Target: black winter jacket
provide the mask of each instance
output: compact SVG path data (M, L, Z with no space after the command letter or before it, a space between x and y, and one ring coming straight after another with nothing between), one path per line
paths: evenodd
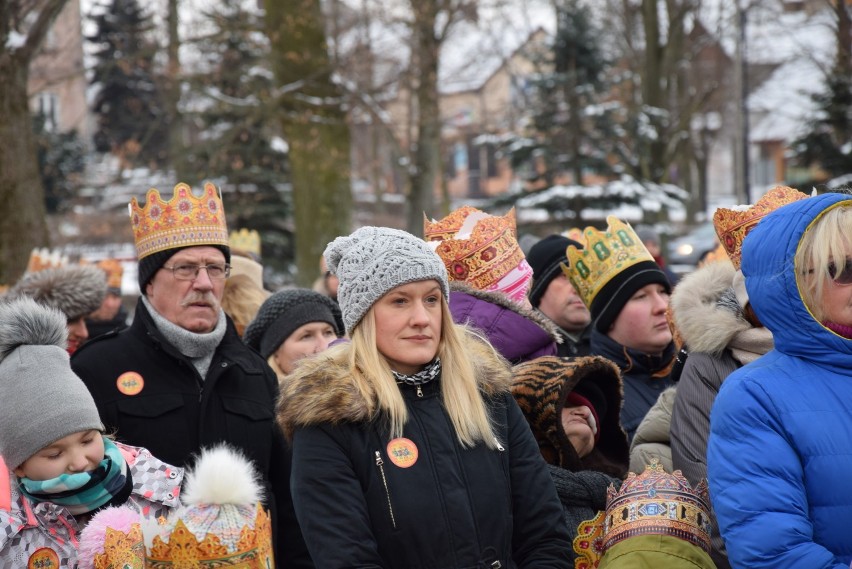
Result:
M72 368L81 378L92 394L107 432L115 432L117 439L129 445L146 447L159 459L175 465L189 466L201 449L223 441L240 450L254 462L270 494L268 502L275 523L277 567L312 567L296 524L288 487L291 454L281 431L274 421L274 407L278 392L277 378L260 355L242 343L229 318L226 332L213 357L206 378L202 379L191 361L165 340L142 302L138 302L133 324L125 331L109 333L86 344L73 355ZM127 372L134 372L141 377L141 391L134 395L122 393L118 379Z
M570 543L552 480L522 413L507 389L511 376L503 361L483 349L470 356L482 373L497 374L482 378L481 389L496 425L500 448L494 451L481 444L465 449L460 444L440 398L440 377L420 388L400 385L410 415L402 436L408 440L408 459L416 452L416 459L404 464L395 457L395 448L381 420L370 420L369 404L357 390L341 364L336 364L332 356L307 359L283 383L279 420L288 432L294 432L292 490L295 506L309 550L317 566L324 569L349 568L388 568L427 569L569 568Z

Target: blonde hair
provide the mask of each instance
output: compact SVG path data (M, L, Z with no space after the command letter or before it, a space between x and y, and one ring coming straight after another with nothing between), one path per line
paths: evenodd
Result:
M437 352L442 364L441 395L443 403L460 443L467 448L473 446L478 442L483 442L490 448L496 448L500 445L495 436L493 423L478 387L476 373L465 348L465 343L475 341L473 334L464 327L454 324L447 302L442 295L441 300L442 333ZM376 348L376 330L374 310L372 306L352 332L348 363L357 388L367 401L375 401L377 408L369 410L374 416L381 413L387 417L391 437L401 437L408 418L408 409L387 361Z
M242 338L245 329L254 318L263 302L269 297L271 293L258 286L252 278L244 274L232 276L226 280L221 305L226 314L233 320L239 334Z
M803 301L808 309L817 321L823 322L827 316L823 302L823 289L832 279L828 269L830 263L834 263L838 270L842 268L848 255L852 254L852 237L845 237L852 235L852 200L838 203L823 213L806 229L794 258L794 266L798 285Z
M277 362L275 358L275 354L274 353L267 358L267 363L276 375L280 383L283 379L287 375L280 367Z

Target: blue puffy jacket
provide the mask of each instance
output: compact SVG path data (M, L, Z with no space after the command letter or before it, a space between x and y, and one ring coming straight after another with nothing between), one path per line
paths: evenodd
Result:
M708 471L712 501L733 567L755 568L848 568L852 557L852 364L852 341L837 335L812 318L798 293L792 261L804 231L823 212L838 205L852 205L849 195L827 194L791 203L766 216L744 241L742 263L751 304L763 324L774 333L775 349L754 362L732 373L722 386L711 412L711 431L708 450Z

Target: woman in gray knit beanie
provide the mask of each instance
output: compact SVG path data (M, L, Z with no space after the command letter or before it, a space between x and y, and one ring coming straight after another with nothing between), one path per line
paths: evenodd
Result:
M295 510L310 554L317 567L532 567L569 568L566 553L570 546L559 502L539 450L510 392L512 375L507 363L485 340L453 322L448 306L448 281L444 263L426 242L401 230L366 226L329 244L324 253L329 268L339 279L338 298L346 331L352 340L305 359L282 381L277 418L293 446L291 486Z

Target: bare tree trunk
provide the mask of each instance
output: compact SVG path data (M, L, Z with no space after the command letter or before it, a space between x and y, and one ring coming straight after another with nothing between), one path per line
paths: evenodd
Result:
M192 184L198 180L186 180L187 170L184 158L183 131L182 117L179 111L179 105L181 94L180 72L181 68L179 53L181 40L179 34L179 0L168 0L168 7L167 24L168 30L167 61L167 84L165 102L169 117L169 159L178 181L182 181Z
M67 0L45 0L40 2L24 3L12 0L0 0L0 97L0 192L0 284L13 284L25 270L31 248L48 245L48 234L45 216L44 193L38 166L32 123L28 103L28 91L29 67L50 27L64 6ZM30 21L21 46L9 41L9 34L14 24ZM26 27L21 24L18 33Z
M423 235L423 213L431 217L434 213L436 178L441 169L440 144L441 126L438 90L438 68L440 45L440 40L435 34L438 7L435 0L423 0L411 3L414 14L414 40L413 45L416 50L417 63L415 76L418 81L415 91L417 106L417 132L416 145L410 178L411 182L407 216L407 230L414 235Z
M282 128L288 143L293 193L297 283L307 287L317 275L320 256L328 243L336 237L350 233L352 198L349 179L350 159L350 134L339 90L331 79L331 70L318 0L267 0L267 32L273 47L273 62L277 78L284 86L303 83L296 97L283 96L281 104Z

